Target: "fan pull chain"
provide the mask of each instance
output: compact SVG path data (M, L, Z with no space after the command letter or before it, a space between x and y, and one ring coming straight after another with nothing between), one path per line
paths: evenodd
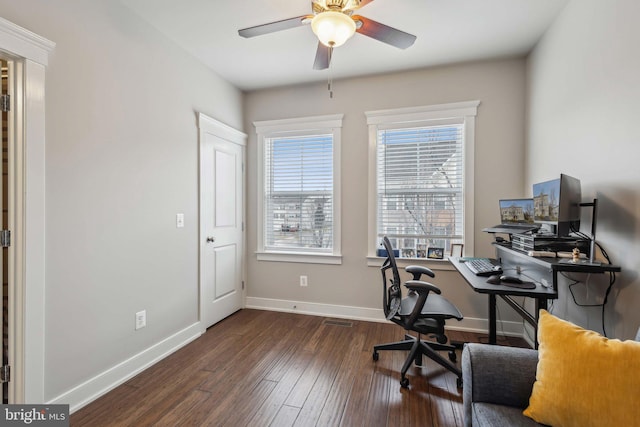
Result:
M332 84L333 86L331 68L332 60L333 48L334 47L330 46L328 52L329 65L328 68L328 86L329 96L332 100L333 95Z

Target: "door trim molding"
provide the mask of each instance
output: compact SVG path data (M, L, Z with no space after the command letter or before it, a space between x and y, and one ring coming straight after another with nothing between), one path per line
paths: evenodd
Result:
M239 145L246 146L248 135L202 113L198 113L198 124L200 137L200 141L204 140L202 137L204 132L211 133L219 137Z
M12 54L32 61L44 66L48 65L48 59L49 55L54 49L57 44L15 24L3 18L0 18L0 46L3 50Z
M44 402L45 308L45 147L45 72L49 55L55 47L54 43L0 17L0 49L16 61L16 97L14 106L16 110L14 140L15 148L13 177L14 187L14 276L13 299L10 303L10 320L13 324L10 331L12 346L10 355L14 363L9 391L10 403Z

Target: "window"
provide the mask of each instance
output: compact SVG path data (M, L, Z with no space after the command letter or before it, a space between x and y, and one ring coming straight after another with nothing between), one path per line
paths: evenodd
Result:
M340 219L339 215L340 187L339 173L340 169L340 132L342 124L342 114L307 118L256 122L261 168L259 172L259 197L258 260L340 264Z
M404 109L367 112L371 148L370 171L369 208L376 215L370 214L370 228L369 248L370 256L376 256L382 236L388 236L402 258L426 258L428 248L443 248L445 255L449 253L452 244L463 244L467 247L472 247L473 237L472 187L473 163L465 159L473 159L473 136L478 101Z

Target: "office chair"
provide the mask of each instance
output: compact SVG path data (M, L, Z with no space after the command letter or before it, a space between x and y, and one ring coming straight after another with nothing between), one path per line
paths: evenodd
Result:
M425 355L456 375L458 387L462 387L462 372L452 362L456 362L456 355L455 350L461 345L446 344L448 340L444 328L446 319L453 319L462 320L463 316L452 303L440 295L442 291L432 284L419 280L423 274L433 278L435 274L429 268L415 265L405 267L406 271L413 275L413 280L406 281L404 285L409 291L407 296L403 298L400 286L401 282L392 247L389 239L385 236L382 241L387 252L387 258L381 268L383 284L383 306L385 315L387 319L401 326L407 331L418 332L417 337L406 334L403 341L385 344L375 345L373 351L373 360L377 361L379 357L378 350L410 350L401 371L400 385L406 389L410 383L405 374L413 361L418 366L422 366L422 356ZM422 334L435 337L437 342L429 341L421 339ZM448 351L449 360L446 359L436 351ZM387 280L386 273L391 268L393 278Z

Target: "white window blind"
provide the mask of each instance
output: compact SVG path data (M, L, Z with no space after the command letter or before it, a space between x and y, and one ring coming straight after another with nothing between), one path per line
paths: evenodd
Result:
M448 253L451 243L463 243L464 202L464 124L444 124L446 125L377 129L377 237L389 236L395 249L400 249L400 257L426 257L427 248L442 248Z
M279 251L332 253L333 239L334 210L333 189L333 133L304 136L265 138L264 155L265 166L264 186L264 245L266 250Z

